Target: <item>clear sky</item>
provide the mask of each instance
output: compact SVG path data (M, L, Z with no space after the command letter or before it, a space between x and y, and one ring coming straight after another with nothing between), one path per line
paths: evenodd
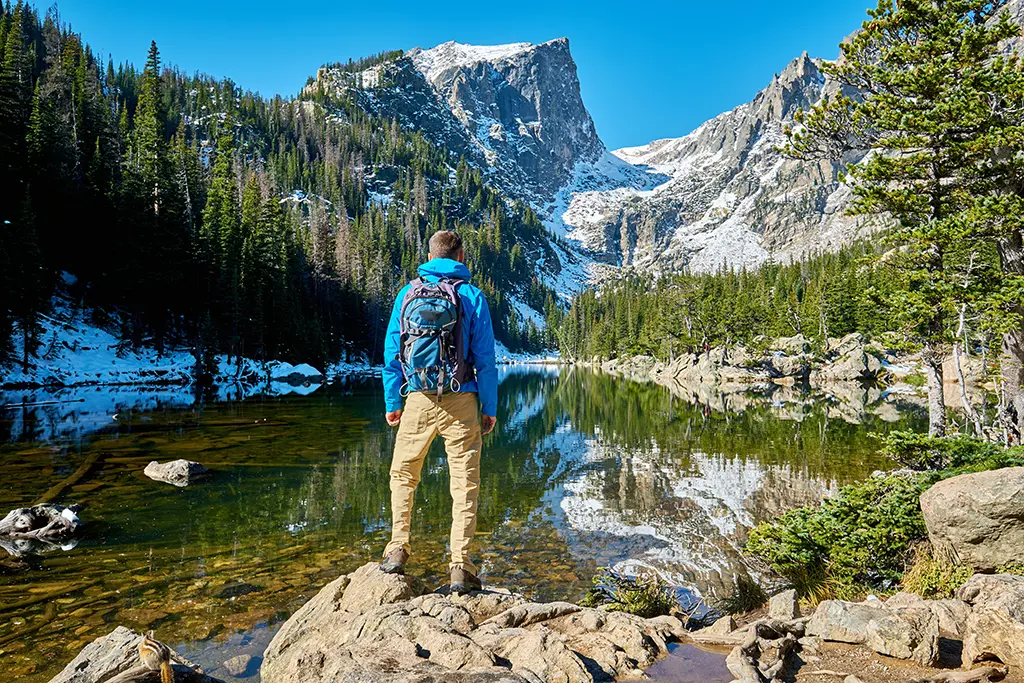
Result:
M255 0L177 0L163 3L146 0L59 0L60 15L102 55L142 65L150 40L156 40L165 61L185 69L233 79L240 86L267 94L295 95L320 65L397 48L429 47L451 40L474 44L544 41L566 35L579 70L583 98L603 139L610 149L684 135L704 121L750 99L804 49L814 56L835 58L839 41L861 25L871 0L758 0L653 2L648 0L560 2L553 0L502 1L408 0L309 0L302 2Z

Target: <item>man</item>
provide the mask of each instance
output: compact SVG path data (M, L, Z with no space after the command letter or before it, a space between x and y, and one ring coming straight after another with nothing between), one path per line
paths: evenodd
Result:
M385 550L381 568L385 573L403 573L411 552L410 527L414 496L425 456L436 435L444 439L450 476L450 490L453 502L450 541L450 583L452 592L463 593L481 587L476 568L469 556L469 546L476 529L482 438L496 426L497 382L493 329L487 301L479 289L470 284L461 237L453 231L438 231L429 241L430 260L419 268L420 280L406 286L397 296L385 341L383 377L388 425L398 428L390 475L392 515L392 538ZM419 291L439 292L443 283L458 309L459 352L465 355L462 370L446 375L444 359L453 355L441 353L442 363L431 378L407 358L416 354L402 348L411 339L406 330L415 326L408 321ZM401 396L409 392L404 409ZM444 300L439 293L433 303Z

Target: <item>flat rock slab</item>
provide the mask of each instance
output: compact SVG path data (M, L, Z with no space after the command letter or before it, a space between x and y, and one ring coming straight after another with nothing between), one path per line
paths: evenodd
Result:
M159 672L144 670L138 655L138 646L144 636L121 625L109 634L90 643L57 675L48 683L139 683L159 683ZM197 667L180 656L172 650L171 654L175 683L224 683L218 679L207 676Z
M806 625L806 634L830 641L864 645L881 654L903 659L911 659L927 666L933 666L939 659L939 630L938 619L930 610L919 608L906 608L888 611L879 601L871 601L876 604L856 603L834 600L822 601Z
M439 683L581 683L642 677L642 671L668 652L666 643L682 634L682 623L673 618L642 619L631 615L585 608L569 603L536 603L502 590L479 591L464 596L424 593L421 584L411 577L384 574L374 562L332 582L294 614L281 628L266 651L261 671L262 683L406 683L429 681Z
M961 475L937 483L921 495L921 508L933 547L982 572L990 572L1006 564L1024 561L1024 467L1013 467L977 473Z
M196 479L206 474L207 470L204 466L196 462L181 459L160 464L156 461L149 462L143 473L151 479L181 487L186 487Z

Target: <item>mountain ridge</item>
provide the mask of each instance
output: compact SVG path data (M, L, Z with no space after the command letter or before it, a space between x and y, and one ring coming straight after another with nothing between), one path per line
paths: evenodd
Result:
M775 148L784 142L783 130L798 109L811 106L836 85L827 83L816 61L805 52L784 68L751 100L713 118L686 135L612 151L606 148L582 99L576 66L566 37L543 42L479 46L450 41L429 49L416 48L388 63L374 66L346 86L357 89L363 106L377 115L389 116L464 157L506 193L535 207L551 234L568 246L562 265L575 259L581 265L563 295L608 276L607 267L706 271L724 267L753 267L771 259L790 260L821 249L835 249L874 230L876 223L843 215L850 191L838 181L843 164L813 164L784 159ZM321 70L312 87L338 86L338 75Z

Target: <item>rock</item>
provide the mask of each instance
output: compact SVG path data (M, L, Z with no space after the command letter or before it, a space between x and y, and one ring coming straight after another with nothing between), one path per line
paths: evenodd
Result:
M567 603L534 603L508 592L478 591L465 596L424 593L421 584L409 577L383 574L373 562L346 576L339 577L295 613L282 627L267 649L261 671L262 683L325 683L329 681L369 683L428 681L451 683L582 683L642 676L642 671L668 652L666 643L683 635L682 623L672 618L643 619L619 612L604 612Z
M821 603L807 624L806 635L822 637L822 640L864 645L881 654L903 659L911 659L930 667L938 660L939 621L930 610L910 608L893 611L878 606L833 600L826 600Z
M809 377L811 369L809 358L805 356L776 356L771 359L770 364L776 379L786 378L801 382L806 381Z
M921 495L921 506L930 539L936 550L984 572L989 572L1004 564L1024 561L1024 467L1014 467L953 477L937 483Z
M768 346L768 351L780 351L790 356L794 356L806 354L811 351L811 345L803 335L796 335L792 337L779 338L770 342Z
M222 586L216 593L216 597L229 600L263 590L260 587L250 583L239 581L232 581Z
M967 620L963 654L964 662L976 662L994 658L1011 667L1024 667L1024 576L1004 575L975 575L963 585L956 596L971 606L971 613Z
M795 590L789 589L777 594L770 599L769 604L769 618L784 621L790 621L800 617L800 613Z
M150 462L144 470L144 474L151 479L181 487L188 486L193 480L208 472L202 464L182 459L161 464L155 461Z
M916 594L904 592L900 592L892 596L884 603L886 608L891 611L906 608L921 608L931 610L938 620L940 630L961 638L966 632L966 625L971 609L965 602L955 599L927 600Z
M726 635L731 633L736 630L737 626L732 616L727 615L718 619L714 623L707 627L698 631L698 633L713 635Z
M881 361L875 356L865 351L862 346L841 355L817 368L812 374L812 382L861 381L877 379L882 373L883 369Z
M237 678L250 676L255 674L255 670L249 672L250 666L254 663L254 659L251 655L243 654L231 658L223 662L222 666L231 676Z
M820 637L814 636L807 636L798 639L798 643L803 651L813 653L819 651L823 645L823 641Z
M865 348L865 340L862 334L855 332L847 335L839 339L830 338L828 341L828 351L839 356L849 355Z
M152 673L142 668L138 655L138 647L143 635L120 625L115 630L85 646L75 658L48 683L114 683L132 683L153 680ZM202 673L201 669L171 650L175 683L224 683Z
M855 675L851 674L846 676L843 683L865 683L864 681Z

